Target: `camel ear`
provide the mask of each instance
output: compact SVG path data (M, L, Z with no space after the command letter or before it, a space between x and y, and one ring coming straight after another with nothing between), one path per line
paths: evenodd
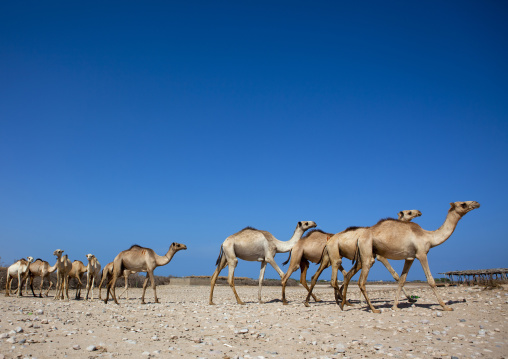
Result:
M302 222L300 222L302 221L298 222L298 226L301 227L302 227Z
M404 213L401 211L398 213L400 217L403 217Z
M451 202L450 204L451 208L454 208L455 207L455 203Z

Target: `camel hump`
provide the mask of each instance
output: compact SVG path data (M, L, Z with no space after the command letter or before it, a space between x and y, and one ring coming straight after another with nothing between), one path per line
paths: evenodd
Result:
M244 231L249 230L257 231L257 229L253 227L249 226L248 226L244 228L240 231L237 233L240 233Z
M381 219L375 224L379 224L383 222L390 221L398 221L398 219L390 218L392 217L389 217Z

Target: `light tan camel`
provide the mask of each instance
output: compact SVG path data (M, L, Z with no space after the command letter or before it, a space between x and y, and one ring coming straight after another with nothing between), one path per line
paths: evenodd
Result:
M84 266L83 262L79 261L80 260L76 260L72 262L72 267L70 272L69 273L69 281L73 278L77 280L75 299L80 299L81 297L82 278L84 273L87 272L87 266Z
M99 286L99 299L103 299L101 297L101 293L102 285L105 281L106 285L112 279L113 271L113 262L109 262L104 268L102 272L102 277ZM123 294L126 293L126 298L128 298L128 278L131 274L135 274L136 272L128 270L124 270L123 274L125 285L124 290L121 294L116 297L120 299Z
M354 261L357 245L357 238L369 227L350 227L345 230L332 236L323 246L322 256L320 260L320 266L312 278L311 285L304 304L308 307L309 303L310 297L319 277L323 270L332 265L331 285L334 289L336 302L339 304L339 299L342 299L341 291L338 285L337 277L339 269L345 278L347 273L342 266L342 258L344 257ZM404 222L408 222L417 217L421 216L420 210L407 210L399 212L399 221ZM398 281L399 276L386 259L381 256L375 257L385 266L395 280ZM402 289L408 301L413 302L415 301ZM350 305L348 301L346 304Z
M41 281L39 291L39 297L43 298L42 297L42 292L44 279L47 277L49 282L49 287L44 295L47 297L50 290L53 285L53 283L50 278L50 274L54 272L57 268L57 263L51 267L48 262L41 259L37 259L29 265L29 272L28 276L26 280L26 287L28 292L28 286L29 284L31 289L34 297L36 296L34 292L33 286L33 282L35 277L41 277Z
M7 273L6 284L6 291L5 296L10 296L12 282L13 278L17 277L18 281L18 287L16 292L18 297L22 296L22 292L23 284L27 276L28 276L29 266L33 261L33 257L28 256L27 259L22 258L14 263L8 267Z
M101 269L101 266L95 255L91 254L86 255L88 261L87 266L87 274L86 297L87 301L89 298L90 289L92 291L91 300L93 300L94 296L93 294L95 285L99 278Z
M167 253L163 256L159 256L151 249L134 245L127 250L120 252L115 258L113 262L113 274L112 279L108 282L105 303L107 303L110 292L116 304L119 304L115 294L115 285L119 276L123 274L125 269L137 272L147 272L147 277L144 282L141 303L145 304L144 298L145 296L146 287L149 277L154 293L154 297L155 303L159 303L156 292L156 286L153 272L156 267L168 264L176 253L181 250L186 250L187 248L184 244L176 243L172 243Z
M405 282L409 270L415 258L420 261L428 282L443 310L453 310L443 302L436 289L436 285L429 268L427 257L429 250L445 242L454 231L459 220L468 212L481 206L477 201L452 202L444 223L440 228L434 231L425 231L416 223L391 220L382 221L365 231L358 240L358 261L345 277L341 309L344 305L349 282L356 272L361 269L361 273L358 284L369 306L374 313L381 312L373 306L368 297L365 286L369 271L374 261L376 254L385 258L397 260L405 260L395 297L393 309L398 309L398 302L401 289Z
M53 253L57 258L57 279L56 292L54 300L63 299L69 300L68 292L69 274L72 268L72 264L67 255L62 256L63 250L57 249Z
M302 236L306 230L316 227L316 223L312 221L299 221L293 234L290 240L285 242L277 240L271 233L248 227L228 237L222 244L219 256L216 263L217 267L211 279L211 289L210 293L209 304L213 306L213 293L215 284L218 277L223 268L229 265L228 279L228 283L232 289L238 304L245 304L239 297L236 291L234 283L234 271L238 262L238 258L249 261L261 261L261 267L259 281L258 300L262 304L261 294L262 283L267 262L278 272L281 278L285 275L275 262L274 257L276 253L284 253L290 251Z

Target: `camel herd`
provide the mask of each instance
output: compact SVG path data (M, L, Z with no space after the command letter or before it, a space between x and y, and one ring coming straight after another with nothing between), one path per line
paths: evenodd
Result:
M314 221L299 221L290 241L279 241L269 232L248 227L230 236L222 243L216 265L216 269L211 278L209 304L213 305L213 291L220 272L228 265L228 281L238 304L245 304L239 297L234 284L234 272L239 259L262 262L259 277L258 301L262 303L261 289L267 263L271 265L281 277L283 304L287 304L285 290L288 279L297 269L301 269L300 282L308 291L304 304L309 307L310 296L319 301L312 291L322 271L328 267L332 267L331 285L334 290L335 298L341 309L350 303L346 300L348 284L357 271L361 271L358 285L370 309L375 313L381 312L371 304L365 286L370 268L377 259L386 267L398 284L392 309L397 309L401 289L409 301L414 301L403 288L409 270L415 258L420 261L429 284L443 310L452 310L443 301L439 295L428 265L427 255L430 249L443 243L451 236L459 220L468 212L481 206L477 201L451 202L445 221L441 227L433 231L425 230L411 220L422 215L418 210L399 211L398 219L387 218L370 227L350 227L339 233L331 234L318 229L308 230L317 226ZM152 249L134 245L118 254L113 261L104 267L101 274L101 265L93 254L86 254L88 262L86 266L80 261L71 262L61 249L54 250L57 261L54 266L40 259L34 261L32 257L19 260L8 268L5 295L10 296L13 277L18 279L18 288L14 293L21 297L25 280L27 292L29 284L34 296L33 281L34 277L42 277L38 296L42 297L43 282L47 276L50 286L45 293L46 297L53 284L49 278L50 273L57 271L57 278L55 299L69 300L69 279L77 279L76 300L81 297L82 277L87 272L86 300L94 299L93 290L100 277L99 294L101 300L101 285L106 282L106 304L110 297L118 304L115 288L119 277L124 276L125 288L121 295L128 290L128 276L133 273L146 272L141 301L144 305L146 287L150 278L155 302L159 304L153 272L156 267L168 264L178 251L188 249L184 244L172 243L165 255L159 256ZM275 254L288 252L289 268L285 274L274 260ZM319 268L312 278L310 288L306 281L306 275L310 262L319 263ZM405 261L400 277L390 265L388 259ZM343 257L353 261L353 266L347 273L342 266ZM344 277L343 285L339 287L337 276L340 269Z

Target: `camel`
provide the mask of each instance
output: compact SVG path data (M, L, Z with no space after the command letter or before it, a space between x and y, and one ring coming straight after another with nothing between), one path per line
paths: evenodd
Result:
M244 305L245 304L239 297L236 291L234 283L234 271L238 262L238 258L249 261L261 261L261 267L259 279L258 301L262 304L261 294L262 283L267 262L277 271L282 279L284 274L275 261L274 257L276 253L284 253L290 251L308 229L316 227L316 223L312 221L299 221L293 234L290 240L285 242L277 240L271 233L264 231L248 227L226 238L221 247L220 253L216 263L217 267L211 278L211 289L210 293L209 304L213 306L213 292L216 281L221 271L227 266L229 266L228 279L228 283L232 289L238 304Z
M113 272L113 262L109 262L104 268L102 272L102 277L99 286L99 299L103 299L101 297L101 290L103 282L106 282L106 284L111 280ZM125 298L128 298L128 278L130 274L135 274L136 272L125 269L123 273L125 284L124 291L117 297L120 298L125 293L127 293Z
M300 282L308 292L309 290L306 279L306 274L309 267L309 261L313 263L318 263L322 256L324 248L327 242L333 235L322 231L318 229L310 231L295 244L289 253L289 256L287 261L282 264L285 265L290 262L288 269L281 280L282 288L282 300L283 304L288 304L285 295L285 290L287 282L293 272L300 268L301 272L300 278ZM313 293L312 296L316 302L321 301Z
M29 272L28 276L26 280L26 287L28 292L28 285L29 283L34 297L36 296L34 292L33 285L33 281L35 277L41 277L41 281L39 291L39 297L42 298L42 292L44 279L47 277L49 282L49 287L44 295L47 297L51 288L54 285L50 278L50 274L54 272L57 268L57 263L51 267L48 262L41 259L37 259L29 265Z
M121 252L116 256L113 262L113 272L112 279L108 282L105 303L107 304L110 292L116 304L119 304L116 297L115 288L116 282L118 278L126 269L136 272L147 272L147 277L144 282L141 303L145 304L144 298L145 296L146 287L149 277L154 294L155 303L159 303L156 292L156 286L153 272L156 267L168 264L176 253L181 250L185 250L188 248L183 244L173 242L169 248L168 252L162 256L157 255L152 249L142 247L138 245L133 245L128 249Z
M10 296L12 281L17 275L18 281L17 295L18 297L22 296L22 291L23 283L28 275L29 266L33 261L33 257L28 256L27 259L22 258L14 263L8 267L7 273L6 284L6 291L5 296Z
M87 272L87 266L84 266L83 262L79 261L80 260L76 260L72 262L72 267L70 272L69 273L69 280L73 278L77 279L77 285L76 290L75 299L80 299L81 297L81 292L82 282L81 280L84 273Z
M67 301L69 300L68 291L69 273L72 268L72 264L67 255L62 256L63 250L57 249L53 253L57 258L57 264L56 262L57 270L57 278L56 293L54 299L56 300L60 299L64 299L64 295Z
M90 299L89 298L90 288L92 292L91 299L93 301L93 294L95 285L98 280L100 274L101 266L95 255L91 254L87 254L86 256L88 260L87 269L87 273L86 300Z
M405 282L409 270L415 258L420 261L428 282L443 310L448 311L454 310L445 304L437 292L436 285L429 268L427 256L430 249L444 243L453 233L460 219L469 212L480 207L479 203L475 201L450 203L450 208L444 223L441 227L433 231L424 230L418 224L410 222L403 222L389 219L379 222L365 231L358 239L358 252L357 261L344 280L341 310L345 302L348 284L352 277L361 269L361 273L358 284L369 306L374 313L381 313L372 304L368 298L365 286L369 271L376 255L395 260L406 260L399 280L394 302L392 309L397 310L400 292Z
M309 266L309 260L313 263L320 263L324 250L328 240L333 237L333 235L322 231L314 230L298 241L290 252L290 256L287 261L282 264L284 265L291 260L290 264L286 273L282 279L282 300L283 304L288 304L285 295L285 287L292 273L300 267L301 271L300 281L307 290L309 294L306 301L307 305L311 295L316 302L319 301L309 288L306 282L306 272ZM406 221L410 221L414 218L421 216L421 212L417 210L407 210L398 212L399 220ZM330 262L326 258L322 265L315 274L316 283L323 270L330 266ZM393 276L398 276L388 262L384 262L380 259ZM348 274L341 266L340 268L344 276ZM406 293L406 297L411 300L409 296Z

